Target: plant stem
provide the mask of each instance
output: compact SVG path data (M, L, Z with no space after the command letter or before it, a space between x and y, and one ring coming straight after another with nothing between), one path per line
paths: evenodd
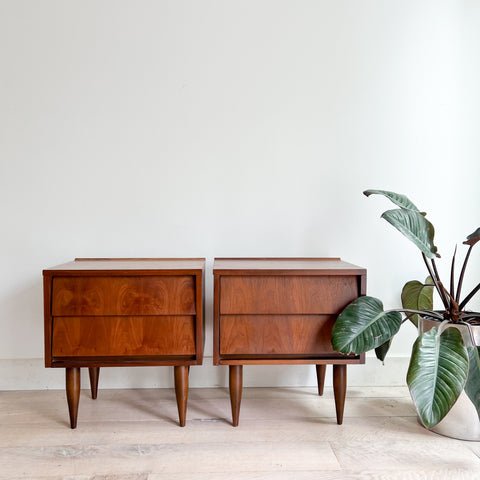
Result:
M428 271L433 281L439 295L443 303L446 310L448 310L449 306L443 292L438 284L437 278L429 265L425 254L422 251L422 256L423 258Z
M449 303L446 295L445 294L445 288L443 287L443 283L441 282L439 274L437 269L435 260L432 257L431 261L436 277L436 278L438 284L441 288L441 294L443 302L447 309L449 308Z
M451 266L450 285L450 296L452 297L452 301L454 299L455 295L454 274L455 266L455 261L457 249L457 246L455 246L454 254L453 254ZM453 306L451 301L451 307Z
M474 245L470 245L466 255L465 258L461 272L459 279L456 296L456 299L455 297L457 304L460 300L460 294L462 287L464 277L466 268L471 251Z
M444 317L440 314L436 312L428 310L424 310L404 309L390 309L392 310L388 310L384 311L384 315L385 314L393 312L398 312L416 314L422 315L423 317L427 316L434 317L441 320L444 320Z
M464 319L476 318L480 318L480 313L475 313L471 312L473 313L467 313L461 316L462 321Z

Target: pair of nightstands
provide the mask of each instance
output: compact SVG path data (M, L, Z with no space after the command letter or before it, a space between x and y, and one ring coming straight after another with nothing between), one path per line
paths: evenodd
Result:
M71 428L76 428L80 390L80 367L88 367L92 398L97 398L99 367L120 366L173 366L180 426L185 426L190 365L202 365L204 345L204 292L205 258L191 259L80 259L44 271L45 353L45 366L66 368L66 389ZM334 391L338 424L342 424L346 387L346 365L364 363L364 356L344 355L334 351L331 345L331 331L338 313L366 290L366 270L337 259L299 258L295 259L215 259L213 271L214 278L213 361L215 365L228 365L233 424L238 426L242 389L242 365L316 364L319 395L323 393L326 364L333 364Z

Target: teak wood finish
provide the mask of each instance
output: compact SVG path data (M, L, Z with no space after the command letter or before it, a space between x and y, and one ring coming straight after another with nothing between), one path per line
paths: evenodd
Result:
M44 295L45 367L66 368L66 391L71 427L76 429L80 389L80 367L88 367L92 398L97 398L100 366L174 366L175 387L180 425L185 426L188 391L188 377L190 365L201 365L203 358L204 336L204 276L205 258L192 259L80 259L43 271L44 283Z
M318 394L323 395L326 365L333 364L333 383L338 425L342 424L346 389L346 364L359 364L365 361L364 355L344 355L333 350L331 343L331 332L337 316L345 306L359 296L366 294L366 270L335 258L254 258L250 259L232 258L221 258L214 261L214 365L229 365L229 383L233 425L238 426L242 391L243 365L302 364L316 364Z

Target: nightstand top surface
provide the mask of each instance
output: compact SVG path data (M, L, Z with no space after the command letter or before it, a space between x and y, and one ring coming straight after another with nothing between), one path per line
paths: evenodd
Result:
M73 273L84 274L90 272L97 272L102 271L119 273L123 271L130 273L140 272L167 271L176 271L178 270L191 272L204 270L205 262L204 258L124 258L78 258L73 261L50 268L43 271L44 274L61 273Z
M301 273L306 274L318 272L322 274L337 275L361 275L366 273L366 269L343 261L339 258L215 258L213 270L214 274L234 275L239 273L246 274L260 274L269 272L276 273L294 274Z

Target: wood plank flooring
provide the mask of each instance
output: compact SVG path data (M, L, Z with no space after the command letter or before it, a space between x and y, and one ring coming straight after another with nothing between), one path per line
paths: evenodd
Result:
M347 390L344 425L336 425L333 392L327 388L324 397L318 397L314 388L244 388L239 427L232 428L228 389L190 389L186 428L179 427L174 393L172 389L114 390L99 390L98 400L92 400L88 391L82 389L77 430L70 430L64 391L28 391L0 392L0 480L34 479L43 480L247 480L307 480L314 479L409 480L426 479L445 480L480 479L480 442L466 442L443 437L427 431L418 424L407 389L402 387L351 388Z

